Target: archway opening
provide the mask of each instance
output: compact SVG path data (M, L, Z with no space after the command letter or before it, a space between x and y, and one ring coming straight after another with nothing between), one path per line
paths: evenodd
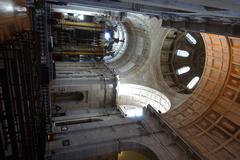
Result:
M134 151L120 151L122 152L118 153L118 160L151 160L150 157L149 157L145 155L140 152Z

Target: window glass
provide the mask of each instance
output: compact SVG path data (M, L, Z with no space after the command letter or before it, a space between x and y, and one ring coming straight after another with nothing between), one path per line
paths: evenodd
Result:
M192 89L198 82L200 78L197 76L195 77L191 80L187 86L189 89Z
M186 52L188 51L178 49L176 55L182 57L189 57L190 53L189 55L189 52Z
M179 75L186 73L190 70L190 67L189 66L186 66L182 67L178 69L177 69L176 73Z
M191 34L187 33L186 36L187 41L192 44L195 45L197 44L197 41L196 40Z

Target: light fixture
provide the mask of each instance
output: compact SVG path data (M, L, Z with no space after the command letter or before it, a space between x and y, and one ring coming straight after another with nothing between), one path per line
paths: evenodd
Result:
M187 33L186 36L187 41L192 44L195 45L197 44L197 41L196 40L191 34Z
M195 77L191 80L187 86L188 89L192 89L198 82L200 78L197 76Z
M186 73L190 70L190 67L189 66L186 66L182 67L178 69L177 68L176 74L179 75Z

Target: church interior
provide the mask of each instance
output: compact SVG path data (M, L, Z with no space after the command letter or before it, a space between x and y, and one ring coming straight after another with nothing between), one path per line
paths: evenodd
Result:
M0 0L0 143L0 160L240 160L240 0L234 0L119 0Z

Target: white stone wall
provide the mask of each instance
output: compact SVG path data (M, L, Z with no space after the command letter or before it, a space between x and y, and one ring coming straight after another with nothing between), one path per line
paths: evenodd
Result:
M104 64L100 63L84 63L62 62L57 62L56 65L56 75L57 73L56 79L51 82L51 92L53 96L52 98L53 106L57 105L61 106L63 112L71 109L86 108L110 107L112 107L115 105L116 97L116 78L113 72L110 71ZM54 93L68 93L70 92L81 92L84 96L83 100L64 100L58 101L54 99Z

